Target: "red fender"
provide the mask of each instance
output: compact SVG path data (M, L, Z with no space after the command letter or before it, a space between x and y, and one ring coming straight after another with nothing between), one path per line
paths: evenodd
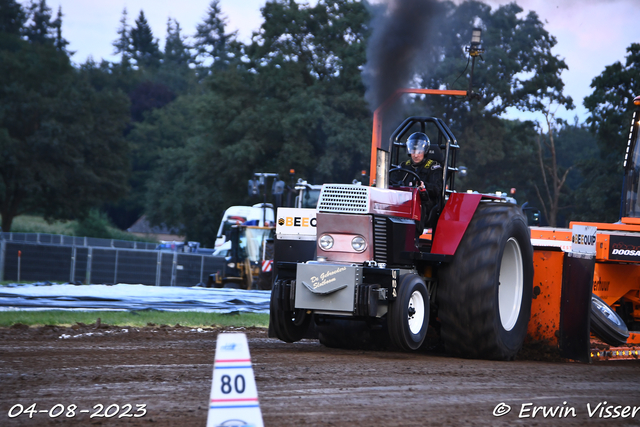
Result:
M433 241L431 251L432 254L454 255L457 248L483 196L481 194L463 193L452 193L441 214L437 224L436 231Z

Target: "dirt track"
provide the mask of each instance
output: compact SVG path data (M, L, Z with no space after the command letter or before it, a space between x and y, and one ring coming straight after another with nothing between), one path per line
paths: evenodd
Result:
M592 364L523 360L512 362L477 361L445 357L437 354L338 350L326 348L313 339L287 344L268 337L265 329L240 330L247 333L265 426L371 426L474 425L640 425L640 361L621 361ZM194 331L188 328L162 327L124 330L118 327L97 328L93 325L70 328L36 328L16 327L0 330L0 426L107 425L205 426L217 330ZM85 409L93 413L95 404L112 405L111 412L122 414L127 403L133 405L130 414L138 414L136 404L146 404L146 414L139 418L90 418L89 414L76 412ZM18 403L25 408L37 402L37 410L51 409L58 403L66 410L55 419L48 413L35 413L31 419L26 413L11 419L8 414ZM544 416L541 410L532 418L534 408L542 406L549 410L559 406L556 417ZM509 405L512 411L501 417L494 417L493 412L505 408L501 403ZM69 405L77 405L75 416L65 417ZM599 418L607 415L606 406L623 406L609 409L616 419ZM587 411L606 401L591 417ZM631 406L626 419L624 405ZM569 416L559 420L558 414Z

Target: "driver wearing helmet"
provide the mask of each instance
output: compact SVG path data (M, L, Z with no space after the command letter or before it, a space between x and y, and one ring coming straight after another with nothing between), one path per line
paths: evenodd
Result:
M408 153L410 159L401 164L401 168L415 172L420 178L419 186L422 205L421 225L420 234L423 228L431 228L435 223L436 218L432 211L434 207L438 204L442 190L443 180L443 170L441 165L437 160L441 160L436 155L437 161L427 154L435 154L435 146L430 151L430 141L426 134L419 132L415 132L409 137L406 144ZM415 180L411 174L406 174L402 183L405 185L416 185Z

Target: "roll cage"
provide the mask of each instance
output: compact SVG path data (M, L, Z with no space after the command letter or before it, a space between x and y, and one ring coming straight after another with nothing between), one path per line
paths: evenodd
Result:
M468 91L452 90L405 88L397 90L374 111L370 169L370 184L380 188L388 188L390 167L397 167L400 163L399 147L404 147L403 138L417 125L422 132L428 129L434 129L426 132L433 143L437 143L444 155L443 172L443 182L440 206L444 206L447 195L454 191L455 173L459 170L456 166L456 151L459 147L457 141L449 128L441 119L430 117L410 117L404 120L392 134L388 144L382 139L384 114L402 95L408 94L468 97Z
M459 146L455 137L446 124L440 118L429 117L413 116L404 120L395 130L390 137L390 145L391 149L390 162L390 170L401 166L401 165L407 157L406 152L406 140L412 133L417 132L425 133L429 138L432 145L437 145L442 153L443 159L443 182L440 206L443 206L448 194L454 191L455 187L455 172L459 171L456 165L456 154Z

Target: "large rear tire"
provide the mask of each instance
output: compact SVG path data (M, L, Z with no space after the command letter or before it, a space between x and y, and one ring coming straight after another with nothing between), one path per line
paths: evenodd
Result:
M424 281L417 274L405 274L401 279L397 299L390 304L388 314L388 326L391 342L397 347L406 351L411 351L416 350L421 346L425 339L427 332L429 320L429 295Z
M533 251L525 216L517 206L494 203L480 203L457 249L452 262L441 269L440 284L438 289L439 315L441 322L441 334L447 352L460 357L502 360L512 360L521 348L525 338L530 317L533 279Z
M270 302L270 325L276 337L281 340L290 343L298 341L302 339L309 328L310 321L312 316L306 313L306 310L298 309L290 309L285 302L289 296L284 281L276 280L273 285ZM288 282L292 286L296 286Z

